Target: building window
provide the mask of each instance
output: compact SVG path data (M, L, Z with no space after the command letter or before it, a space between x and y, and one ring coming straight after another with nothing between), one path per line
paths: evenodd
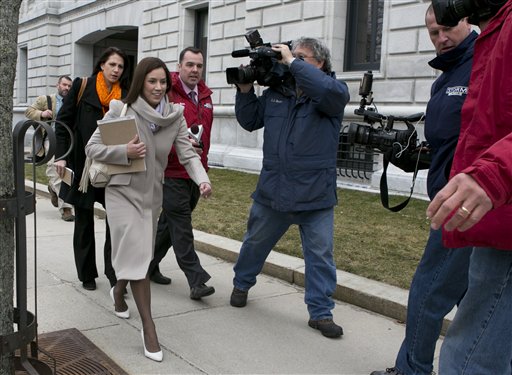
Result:
M346 41L345 48L345 71L380 70L383 16L384 0L348 0Z
M17 95L18 103L26 103L27 101L28 82L27 78L28 72L28 52L27 47L21 47L19 51L19 65L18 74L19 74L17 82L18 82L18 90Z
M208 40L208 8L204 8L196 10L195 15L195 22L194 45L195 47L200 49L203 53L204 64L203 75L203 79L206 79L206 68L208 52L207 50Z

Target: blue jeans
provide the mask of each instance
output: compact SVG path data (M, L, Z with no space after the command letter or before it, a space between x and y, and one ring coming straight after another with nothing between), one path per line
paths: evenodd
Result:
M311 319L315 320L333 317L331 311L334 307L332 295L336 287L336 269L333 259L333 228L334 212L332 208L311 211L289 212L280 212L253 201L248 221L246 232L237 262L234 267L235 275L233 282L234 286L238 289L246 291L256 284L256 277L261 271L265 261L274 246L292 224L297 224L299 227L305 264L305 301Z
M459 307L455 317L448 331L441 349L440 360L440 375L506 375L511 374L512 348L512 251L506 251L489 248L481 248L475 247L471 255L468 290Z
M469 261L472 247L456 249L447 249L442 245L442 230L431 230L421 261L418 265L412 281L409 293L406 326L406 335L402 344L396 360L395 366L398 370L407 375L415 375L432 374L435 348L442 327L443 319L462 298L467 288Z

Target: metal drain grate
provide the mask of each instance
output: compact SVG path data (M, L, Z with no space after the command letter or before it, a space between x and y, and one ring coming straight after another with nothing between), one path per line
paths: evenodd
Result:
M56 374L61 375L129 375L79 331L73 328L64 330L46 333L38 336L39 347L53 357L56 362ZM43 353L39 353L39 360L47 364L53 369L53 361Z

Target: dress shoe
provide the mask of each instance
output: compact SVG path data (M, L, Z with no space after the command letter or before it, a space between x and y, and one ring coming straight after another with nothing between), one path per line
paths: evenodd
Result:
M148 358L154 361L161 362L163 359L163 354L162 350L161 350L157 352L149 352L146 348L145 344L144 335L143 329L141 329L141 333L144 350L144 355Z
M72 212L71 208L63 208L63 212L61 216L62 220L67 221L65 222L70 222L74 221L75 217Z
M48 185L48 189L50 196L51 202L54 207L58 207L58 197L56 193L51 187L52 186Z
M92 291L96 289L96 283L94 279L90 280L81 282L84 289Z
M388 368L384 371L374 371L369 375L406 375L404 374L395 368Z
M238 307L242 307L246 306L248 294L248 291L244 291L234 287L230 298L230 302L231 306Z
M209 296L215 293L215 291L214 287L208 286L204 283L196 287L192 287L190 290L190 298L194 300L199 300L203 297Z
M171 284L171 278L165 276L159 271L157 270L156 269L150 277L150 280L158 284L166 285Z
M116 285L117 282L118 281L114 279L114 280L109 279L110 286L113 287ZM126 286L123 290L123 295L127 295L128 294Z
M308 325L312 328L320 330L322 334L326 337L331 338L335 338L339 337L343 335L343 331L342 327L334 323L332 319L310 320L308 321Z
M115 306L114 289L116 287L112 287L110 290L110 295L112 300L114 304L114 312L117 317L125 319L128 319L130 316L129 308L122 312L119 312L115 310Z

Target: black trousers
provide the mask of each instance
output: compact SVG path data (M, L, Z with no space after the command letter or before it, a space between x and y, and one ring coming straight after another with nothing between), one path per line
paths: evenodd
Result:
M83 282L94 280L98 275L96 264L95 245L94 220L94 210L76 206L74 207L75 215L73 241L74 254L75 262L79 280ZM104 263L105 267L104 272L112 286L117 282L115 272L112 266L111 257L112 248L111 250L110 229L106 219L106 229L104 249Z
M159 269L159 264L164 257L171 246L173 247L177 262L180 268L184 273L191 288L195 287L207 282L211 277L202 267L194 247L194 240L191 215L198 202L200 195L198 186L191 179L165 178L163 189L163 198L162 211L159 218L155 243L155 247L154 258L151 263L149 269L149 275Z

